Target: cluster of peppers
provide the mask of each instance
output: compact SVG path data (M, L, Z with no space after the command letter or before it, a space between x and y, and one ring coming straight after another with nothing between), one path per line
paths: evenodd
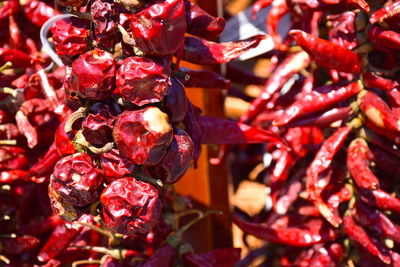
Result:
M265 247L251 252L239 266L245 266L257 256L264 255L264 263L273 266L399 266L400 204L398 183L399 173L399 109L400 101L398 52L400 48L399 3L394 1L334 0L303 1L291 0L283 1L257 0L252 7L253 16L257 16L258 11L272 4L266 19L267 29L275 43L275 49L265 55L270 61L271 72L259 95L250 101L248 111L239 119L243 122L272 131L283 137L289 148L272 145L240 147L236 152L234 168L236 173L243 176L253 169L258 171L252 174L258 182L266 185L268 189L266 207L256 215L251 217L239 209L234 216L235 223L246 233L267 241ZM279 21L285 16L290 16L290 29L286 34L278 31Z
M197 5L186 0L131 1L93 0L59 0L55 3L33 0L22 4L17 0L0 1L1 42L0 55L0 121L0 199L0 260L7 266L59 266L67 264L92 266L232 266L240 259L240 249L228 248L197 254L181 240L182 233L200 219L211 213L193 209L189 198L176 195L172 185L180 179L192 164L196 166L201 144L241 144L270 142L278 147L286 146L285 141L274 132L249 126L243 123L200 115L201 111L190 102L185 93L185 87L229 89L229 80L211 71L190 69L179 66L182 60L195 64L210 65L226 63L239 57L259 44L266 36L259 35L236 42L217 43L212 41L224 30L224 18L211 16ZM180 227L180 217L195 215L195 219Z

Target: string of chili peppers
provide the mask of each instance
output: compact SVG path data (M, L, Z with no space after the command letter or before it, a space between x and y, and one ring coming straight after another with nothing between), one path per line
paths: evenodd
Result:
M399 30L398 23L399 3L390 1L299 1L295 0L281 1L257 0L252 7L254 16L263 8L272 5L268 14L266 28L275 42L275 49L267 55L271 62L272 70L259 95L252 100L246 113L242 115L240 121L280 134L289 145L290 151L268 144L255 152L254 146L236 148L235 169L250 170L256 166L263 165L262 171L258 171L255 179L269 188L268 200L272 203L257 214L246 216L245 211L234 214L234 222L245 232L266 241L264 251L274 251L265 253L262 261L269 266L398 266L400 249L398 245L399 229L398 168L399 118L398 69ZM290 30L286 33L279 32L277 27L282 16L290 16ZM251 254L237 266L249 266ZM294 78L289 90L282 88ZM243 171L238 175L249 175ZM247 160L242 157L247 153Z
M235 59L258 45L266 36L259 35L237 42L217 43L212 41L223 31L225 23L223 18L211 16L194 3L184 0L141 1L101 1L59 0L56 4L34 0L22 4L17 0L0 2L0 27L9 27L1 41L0 55L1 75L1 139L0 144L1 202L0 209L5 215L1 222L0 241L0 260L9 266L22 266L28 264L38 266L85 265L106 266L204 266L204 264L232 266L240 259L240 249L230 248L199 254L181 240L182 234L196 222L214 211L203 212L193 209L189 198L176 195L172 187L198 159L201 144L274 143L279 148L287 145L276 133L228 120L202 116L199 109L191 104L185 93L185 86L229 89L229 81L216 73L204 70L199 71L179 67L181 59L196 64L221 64ZM184 216L195 218L187 224L179 227L179 219ZM51 58L38 51L42 48Z

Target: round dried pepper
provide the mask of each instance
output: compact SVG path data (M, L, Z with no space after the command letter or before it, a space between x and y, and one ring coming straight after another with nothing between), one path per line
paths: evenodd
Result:
M184 131L182 129L176 128L172 143L169 148L167 153L160 163L155 166L150 167L149 171L155 178L160 179L167 184L172 184L178 181L186 172L190 165L190 163L193 157L193 143L189 135Z
M143 109L132 111L127 110L118 116L113 129L113 135L114 141L124 156L136 164L149 165L154 165L160 162L172 140L173 136L173 130L168 120L168 116L156 107L148 107Z
M95 48L95 49L87 52L79 56L72 64L72 70L69 88L70 92L68 93L74 93L83 98L91 100L103 100L109 98L112 93L115 81L116 65L113 55L101 49Z
M182 46L187 25L186 22L185 9L183 0L166 0L168 1L158 2L149 6L141 11L135 14L129 18L132 31L138 48L146 54L155 55L169 55L174 53Z
M104 145L107 143L112 141L112 128L117 115L121 112L119 107L116 105L111 106L103 103L98 102L92 105L89 109L88 115L85 118L82 123L82 133L88 142L93 145Z
M62 60L64 64L70 65L75 57L81 54L86 52L89 48L87 40L89 36L89 24L85 20L75 17L70 17L57 21L51 29L53 35L53 39L56 52Z
M103 207L103 218L106 225L110 231L128 235L133 235L137 233L146 233L150 231L158 221L161 213L162 204L158 196L158 191L151 185L147 183L138 181L133 177L126 177L114 181L104 190L101 196L101 200Z
M144 57L129 57L124 60L117 72L116 85L116 89L119 95L125 100L139 106L151 103L159 102L166 96L171 85L170 74L171 76L171 70L167 60L155 60Z
M49 187L56 191L60 196L62 202L77 206L83 206L95 202L98 198L101 192L104 178L102 171L94 166L92 159L87 153L77 153L76 154L69 156L63 158L56 163L53 173L51 177Z

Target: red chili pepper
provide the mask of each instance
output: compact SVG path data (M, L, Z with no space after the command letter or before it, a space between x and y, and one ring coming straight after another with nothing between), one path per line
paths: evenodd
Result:
M105 223L109 230L115 233L119 233L132 236L138 233L148 233L156 224L161 214L162 203L159 197L157 189L153 186L147 183L136 180L134 177L128 177L115 180L106 187L101 196L101 200L103 208L103 218Z
M394 212L398 214L400 214L400 200L397 198L384 191L379 189L375 190L363 189L358 189L361 195L363 200L370 205L371 205L383 210L389 210Z
M4 22L2 21L7 18L9 17L7 16L14 16L18 13L20 8L20 4L19 0L9 0L4 3L0 10L0 21ZM0 65L4 65L2 64L0 64Z
M307 170L307 187L310 193L310 196L318 208L322 216L335 227L338 227L341 222L342 222L341 218L334 214L328 207L321 197L320 193L323 189L319 187L319 174L325 171L332 164L333 158L337 153L343 145L352 128L348 126L346 126L339 129L327 139L325 141Z
M273 207L274 211L278 214L286 214L289 209L292 205L298 198L299 193L302 189L302 185L301 180L304 177L305 173L305 169L303 168L295 173L285 184L285 185L284 189L280 191L281 196L273 203Z
M248 112L241 117L240 122L248 122L252 120L260 113L265 109L267 104L273 95L296 73L307 67L310 61L309 56L304 52L299 52L290 55L279 65L272 75L268 80L263 89L261 93L250 105Z
M391 174L396 175L400 172L400 167L398 163L399 159L398 157L383 150L375 147L376 148L371 148L371 150L373 154L373 159L377 166L377 168Z
M377 126L381 128L390 130L396 132L400 130L400 121L396 115L392 111L384 101L376 94L369 91L364 91L358 95L358 102L360 107L369 120L373 122Z
M398 2L394 2L384 7L377 10L373 13L371 15L369 19L370 23L373 24L384 21L387 19L397 15L400 11L400 3Z
M318 64L322 66L344 72L357 74L362 72L362 65L360 59L357 54L350 50L326 40L324 40L306 33L300 30L290 30L289 35L293 37L299 46L301 46L311 57Z
M304 95L293 103L292 105L285 109L284 113L276 118L273 122L273 125L282 126L290 122L296 118L313 112L325 110L327 108L332 106L341 101L346 100L361 91L361 85L357 82L353 82L345 85L341 83L332 84L320 87L309 93Z
M397 81L386 78L384 78L373 72L372 72L367 71L362 74L362 81L365 87L367 87L379 89L385 91L389 91L394 89L395 88L399 87L399 85Z
M276 134L268 130L252 127L245 124L223 119L205 116L199 116L199 122L201 129L201 138L203 144L234 144L257 143L263 143L268 141L281 144L285 144L285 142Z
M44 233L48 232L58 225L62 224L63 220L58 216L57 215L53 215L53 216L48 217L38 222L34 222L27 225L25 225L20 229L20 233L22 234L35 235L40 235Z
M355 222L352 216L346 216L344 219L344 229L347 235L352 239L358 243L372 254L380 258L383 263L389 264L391 263L391 259L389 250L384 247L379 241L372 237L360 226Z
M150 55L161 55L165 56L175 53L181 46L184 40L184 35L187 28L185 13L184 0L171 0L169 1L155 3L129 17L130 26L134 36L136 45L140 50ZM148 23L144 23L145 20Z
M4 170L0 172L0 185L1 183L6 184L11 183L15 181L20 181L24 180L27 174L27 172L23 170Z
M259 85L263 85L266 83L267 79L259 76L253 73L251 70L242 68L233 63L228 63L225 77L233 82L235 82L245 84L251 83L252 84Z
M183 58L182 59L195 64L207 65L218 64L223 64L238 58L243 54L249 50L258 46L262 40L266 39L268 37L264 35L256 35L244 40L233 42L216 43L193 37L185 37Z
M15 68L27 68L32 66L32 58L27 54L19 50L2 47L4 48L0 48L0 66L4 65L7 62L11 62L12 66Z
M251 13L253 18L255 18L257 13L264 8L269 6L273 1L271 0L258 0L252 5L251 9Z
M226 79L222 76L212 71L204 70L194 70L182 67L178 70L185 76L182 77L178 74L176 78L178 78L182 84L186 87L209 88L213 88L230 89L230 81Z
M187 27L186 32L190 34L208 39L213 39L219 36L223 31L225 27L225 19L221 17L214 17L212 16L202 9L196 4L187 0L185 0L186 17L187 23Z
M378 26L370 25L367 29L368 38L374 43L375 43L384 47L390 48L393 49L400 49L400 34L394 31L389 30L385 30Z
M46 3L39 0L31 0L25 5L23 10L24 10L25 15L28 19L30 22L39 27L40 27L48 20L52 17L57 16L55 15L61 14L59 11L48 5Z
M366 129L364 133L365 133L365 137L369 144L370 143L371 143L379 148L392 155L400 158L400 148L392 143L392 142L378 135L374 134L371 130L367 129Z
M24 236L20 236L13 238L9 238L2 240L2 248L1 252L5 254L6 255L18 255L33 249L39 245L40 241L39 239L33 236L27 235L22 235Z
M21 32L17 23L13 15L9 16L9 26L10 38L9 43L10 41L10 47L14 49L18 49L22 50L24 47L23 48L24 43L23 36L22 38Z
M357 186L364 189L378 189L380 186L379 180L369 168L370 162L373 156L365 140L358 138L353 140L349 146L347 152L347 167Z
M61 156L57 150L57 148L55 142L53 142L53 143L48 150L42 159L30 168L29 173L29 175L38 177L42 177L51 174L55 165L57 161L61 159Z
M267 32L272 38L277 49L285 50L284 44L283 46L282 44L282 38L279 33L278 30L278 25L281 18L287 13L288 13L288 8L286 2L287 1L280 1L278 2L273 2L271 8L268 13L266 21L266 26Z
M317 219L312 219L309 223L304 225L300 224L299 225L277 230L268 226L258 224L245 221L239 217L234 215L233 218L234 223L240 227L245 233L253 235L259 238L270 242L293 246L306 247L315 244L327 242L335 239L336 235L332 228L321 220Z
M79 234L79 230L74 229L69 223L63 223L65 224L60 224L56 226L46 243L40 251L37 258L40 262L46 262L53 259L65 249L69 244Z
M327 127L333 123L339 121L343 121L350 117L354 112L351 106L346 106L348 107L343 107L333 108L327 111L320 114L318 114L302 119L297 120L286 125L288 127L310 126L314 126L324 128L322 127Z
M211 251L204 253L199 254L191 253L187 253L183 255L183 259L185 266L192 267L206 267L212 266L229 267L233 267L240 259L241 248L223 248L221 249L215 249Z
M392 222L391 220L378 210L368 206L358 199L355 204L355 213L354 217L360 225L374 232L377 236L381 237L383 236L387 238L393 239L396 243L400 243L400 227Z

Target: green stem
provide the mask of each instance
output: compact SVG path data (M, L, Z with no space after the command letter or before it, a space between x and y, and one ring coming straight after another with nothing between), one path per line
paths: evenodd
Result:
M90 260L83 260L75 261L72 263L72 267L77 267L78 265L89 264L99 264L100 266L101 262L100 260L92 260L88 259Z

